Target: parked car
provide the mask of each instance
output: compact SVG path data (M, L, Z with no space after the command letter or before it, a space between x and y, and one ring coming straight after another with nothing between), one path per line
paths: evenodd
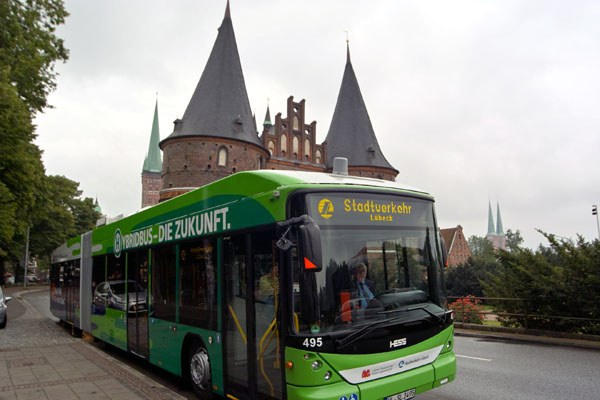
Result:
M5 328L7 323L7 302L8 302L13 298L9 297L5 297L3 293L1 286L0 289L0 329Z
M96 306L101 306L103 303L107 306L114 309L125 311L126 307L125 300L125 296L126 282L129 301L129 307L128 312L138 312L147 310L147 291L133 280L126 281L122 280L113 280L100 283L95 289L94 298L94 302Z

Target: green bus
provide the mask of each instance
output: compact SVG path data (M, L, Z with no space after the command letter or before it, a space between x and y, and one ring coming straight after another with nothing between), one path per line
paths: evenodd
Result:
M455 379L456 363L453 351L453 314L444 308L443 280L444 248L436 222L433 198L427 193L389 181L336 174L289 171L261 170L237 173L69 240L53 252L51 271L51 311L56 317L89 335L134 354L188 381L200 397L216 395L232 399L324 399L339 400L378 399L401 400L451 382Z

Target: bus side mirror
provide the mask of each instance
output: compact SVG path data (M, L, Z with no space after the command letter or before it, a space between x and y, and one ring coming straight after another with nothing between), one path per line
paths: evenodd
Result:
M310 217L306 217L303 222L298 227L298 238L300 255L300 259L304 266L304 271L309 272L320 272L323 266L322 259L321 236L319 228Z

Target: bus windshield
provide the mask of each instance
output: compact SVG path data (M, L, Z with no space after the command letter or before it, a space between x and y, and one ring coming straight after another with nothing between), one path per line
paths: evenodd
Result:
M318 272L306 271L296 262L294 277L294 321L299 334L318 334L341 331L369 323L393 318L401 320L404 315L408 321L416 315L426 316L443 312L440 306L440 251L437 230L434 223L433 202L427 199L367 193L314 193L306 196L308 212L320 227L323 257L323 269Z

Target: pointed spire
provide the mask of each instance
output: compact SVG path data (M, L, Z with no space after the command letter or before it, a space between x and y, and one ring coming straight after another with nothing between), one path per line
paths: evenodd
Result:
M159 129L158 114L157 101L156 99L155 107L154 116L151 133L150 141L148 151L144 163L143 167L143 171L154 172L162 172L162 163L159 145L160 140Z
M263 125L272 125L270 113L269 103L268 102L265 118Z
M174 130L161 144L175 138L187 136L215 136L252 143L262 147L262 143L256 132L246 88L230 13L230 6L228 1L225 14L212 50L200 79L181 120L176 120Z
M350 57L349 44L349 35L348 30L345 30L346 35L347 51L347 63L350 63L351 61Z
M500 236L504 236L506 234L504 234L502 221L500 213L499 203L497 203L497 226L496 235Z
M487 235L494 235L496 234L496 230L494 226L493 214L492 213L491 202L489 202L488 222L488 230Z
M94 206L94 210L98 212L100 214L102 214L102 210L98 202L98 200L97 195L95 201Z
M374 131L350 60L349 46L347 42L347 60L341 86L331 124L326 138L327 146L327 166L332 169L334 157L347 157L349 166L370 166L394 169L384 156L380 148Z
M225 18L231 18L230 7L229 0L227 0L225 15Z

